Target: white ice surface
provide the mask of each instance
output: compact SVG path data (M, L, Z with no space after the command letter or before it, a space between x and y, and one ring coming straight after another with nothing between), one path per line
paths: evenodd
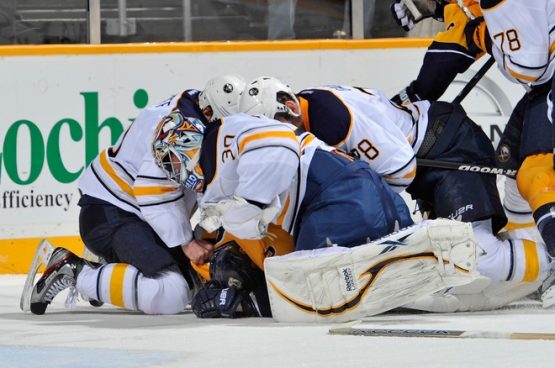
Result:
M191 312L173 316L150 316L123 311L110 306L95 308L82 301L72 310L65 309L63 303L65 298L60 294L41 317L19 310L19 299L25 276L0 276L0 368L71 367L133 368L138 367L219 367L293 368L298 367L366 367L407 368L411 367L442 368L456 367L519 368L555 367L555 341L538 340L462 339L332 336L327 333L332 324L310 325L278 324L269 319L199 320ZM364 325L379 328L404 328L457 329L525 332L555 332L555 310L542 310L538 302L518 302L504 309L490 312L450 314L433 314L391 313L365 319Z

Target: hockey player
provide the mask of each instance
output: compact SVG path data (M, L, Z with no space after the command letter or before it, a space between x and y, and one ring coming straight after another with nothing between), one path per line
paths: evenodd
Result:
M245 114L232 115L208 125L204 138L199 165L206 177L206 187L198 204L202 214L200 224L210 232L220 227L242 239L258 239L264 235L268 224L274 221L295 237L295 249L312 249L324 247L331 242L346 246L356 245L368 238L376 238L394 230L395 225L404 226L412 223L406 206L400 197L393 193L366 164L354 161L348 156L323 144L314 144L309 148L306 139L300 142L294 132L294 127L266 117L279 115L279 110L253 112L256 106L240 107L260 115L252 116ZM327 209L327 217L310 220L315 208L311 207L311 203L318 203ZM347 212L354 218L347 222L337 220L344 217ZM253 101L257 100L256 91L249 91ZM355 196L346 196L347 191L359 193ZM324 194L336 200L330 204ZM359 221L362 226L353 226L353 221ZM244 95L241 100L242 106L247 100ZM308 136L307 140L313 140L314 136ZM335 172L336 176L326 175Z
M398 172L414 163L414 157L482 163L490 166L494 156L492 144L480 128L468 118L460 106L447 103L422 101L405 107L400 107L388 100L379 91L345 86L327 86L304 90L297 94L300 102L292 101L285 104L293 113L291 120L299 127L309 130L328 143L351 152L366 161L394 185L401 182L390 173ZM448 217L472 223L476 239L485 252L478 261L478 271L492 280L501 281L512 280L516 282L541 282L550 272L550 263L543 242L522 238L520 233L506 233L502 239L495 237L506 221L500 202L494 176L440 169L418 168L414 179L407 188L414 198L428 200L432 205L432 210L437 217ZM263 94L276 98L285 93L292 93L290 87L275 78L261 77L247 84L246 91L256 88ZM395 160L396 148L403 160ZM405 153L407 144L410 148L410 154Z
M107 264L97 265L86 262L63 248L56 248L48 262L46 272L33 288L30 309L34 314L43 314L51 301L60 291L74 285L78 292L92 300L108 303L130 310L138 310L148 314L172 314L181 312L191 299L191 280L186 280L188 259L202 264L212 255L213 245L207 241L194 239L189 218L196 203L196 191L204 187L203 172L182 169L174 161L186 150L193 163L198 160L206 118L202 111L210 112L209 118L213 119L235 111L244 82L236 76L223 76L210 81L207 87L216 82L224 86L220 94L209 99L201 94L201 103L199 107L199 90L187 90L143 111L113 146L105 150L93 161L79 181L79 188L81 192L80 233L87 248L106 260ZM173 141L168 150L159 149L163 139Z
M472 35L485 33L485 27L478 0L396 0L391 6L394 19L408 32L413 27L415 23L425 18L430 17L445 23L445 31L438 33L427 51L417 78L413 81L397 95L392 99L399 104L409 103L421 100L437 100L446 90L458 73L463 73L478 59L487 52L486 45L477 44L472 41ZM420 14L415 16L407 6L407 2L412 2Z
M198 163L191 163L189 155L182 155L181 167L191 170L195 167L204 174L205 184L199 202L201 217L200 225L209 232L221 228L241 239L259 239L266 235L269 224L274 223L294 236L295 249L314 249L328 246L333 243L348 247L358 245L387 234L398 228L413 224L403 199L394 192L363 161L358 161L318 141L310 134L299 140L292 126L267 117L289 119L283 104L276 101L270 110L261 110L260 96L252 89L241 99L241 109L257 115L237 114L209 123L205 131ZM224 294L222 289L212 288L200 294L208 299L217 300ZM207 312L198 309L195 303L193 308L197 314L204 316ZM226 296L235 294L224 288ZM296 98L291 94L283 98Z
M518 165L517 183L519 191L530 206L534 220L551 256L555 257L555 192L553 188L555 177L553 153L555 143L554 138L552 102L553 104L553 81L555 69L555 2L548 0L528 2L489 0L482 0L480 4L487 26L487 32L481 42L486 45L491 41L493 54L499 68L508 80L523 85L528 93L516 106L503 134L498 151L504 158L511 157L510 162ZM541 288L545 291L542 296L544 306L555 304L555 288L550 285L555 281L555 277Z

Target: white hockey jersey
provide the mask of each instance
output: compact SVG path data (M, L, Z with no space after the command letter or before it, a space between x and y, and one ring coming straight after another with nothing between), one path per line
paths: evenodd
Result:
M482 0L480 3L492 42L492 50L498 66L502 73L510 80L516 83L535 85L542 84L551 81L555 68L555 0Z
M216 122L208 124L201 150L200 164L205 175L206 189L199 199L199 207L219 202L236 196L265 206L271 203L281 206L279 196L283 194L297 174L299 163L300 145L294 132L295 128L291 125L283 123L261 116L252 116L245 114L238 114L223 118Z
M400 107L391 102L383 93L377 90L340 85L331 85L305 89L298 94L306 130L310 131L323 141L328 144L354 154L365 161L395 189L399 192L411 183L416 173L416 163L415 154L419 149L426 131L428 121L427 114L430 104L426 100L406 107Z
M157 126L161 119L174 109L178 109L185 115L205 120L194 101L199 91L188 90L167 100L156 106L145 109L121 136L115 145L101 152L88 168L79 180L79 190L84 194L110 203L126 211L134 213L149 224L168 247L175 247L189 242L192 238L192 231L189 218L196 201L196 193L184 190L169 180L162 169L155 164L152 152L152 144Z

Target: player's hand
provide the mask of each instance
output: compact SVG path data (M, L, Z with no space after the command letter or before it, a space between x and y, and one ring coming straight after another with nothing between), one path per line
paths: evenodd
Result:
M260 315L254 301L250 296L248 292L233 287L225 287L220 283L216 281L210 281L201 287L201 288L194 296L191 303L191 307L195 315L200 318L227 318L250 317L259 317Z
M400 26L407 32L414 28L415 22L412 13L408 9L405 4L405 3L400 0L395 0L390 7L393 17L399 26Z
M182 245L182 249L185 255L193 262L197 264L203 264L209 261L213 254L214 250L214 245L208 241L202 240L193 240L186 245Z

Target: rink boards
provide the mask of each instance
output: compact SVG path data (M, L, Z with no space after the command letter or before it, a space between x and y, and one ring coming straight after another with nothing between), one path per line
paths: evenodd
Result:
M225 73L240 73L248 80L261 75L273 75L290 83L294 90L321 84L346 84L381 89L391 97L415 78L430 39L382 39L361 41L351 40L292 41L276 42L235 42L104 45L0 46L0 106L2 113L0 128L0 273L26 273L34 249L42 238L49 238L53 244L67 246L76 251L82 246L78 237L78 202L77 180L87 165L103 148L115 141L142 109L187 88L201 89L209 77ZM494 67L472 92L463 104L469 113L495 142L498 138L512 106L522 94L521 88L506 81ZM472 70L458 78L443 99L450 100L479 67L479 62Z

